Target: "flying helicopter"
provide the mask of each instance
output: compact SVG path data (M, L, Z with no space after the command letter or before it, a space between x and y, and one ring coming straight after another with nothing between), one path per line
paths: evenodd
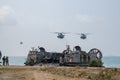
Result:
M64 32L55 32L53 33L57 34L57 37L58 39L62 39L66 36L64 35L68 33Z
M23 43L21 40L20 44L22 45Z
M81 36L79 37L84 40L85 39L87 38L87 35L91 34L89 33L78 33L76 34Z

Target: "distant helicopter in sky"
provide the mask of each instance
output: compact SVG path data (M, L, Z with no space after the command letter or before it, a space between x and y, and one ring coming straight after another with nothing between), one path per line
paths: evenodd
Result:
M68 33L64 32L55 32L53 33L57 34L57 37L58 39L62 39L66 36L64 35Z
M87 38L87 35L91 34L89 33L78 33L76 34L81 36L79 37L84 40L85 39Z
M20 44L22 45L23 43L21 40Z

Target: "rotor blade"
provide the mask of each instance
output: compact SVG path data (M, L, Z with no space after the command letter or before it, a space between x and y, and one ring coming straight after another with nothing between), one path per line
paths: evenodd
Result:
M89 35L91 33L76 33L74 34L80 35L84 34L85 35Z
M74 34L80 35L83 33L76 33Z
M70 34L70 32L60 32L63 34Z
M61 32L49 32L52 33L57 34Z
M85 35L90 35L92 33L85 33Z

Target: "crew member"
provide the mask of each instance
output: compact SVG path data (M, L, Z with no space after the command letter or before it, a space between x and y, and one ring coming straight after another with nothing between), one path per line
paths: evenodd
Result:
M3 61L3 66L5 66L5 57L4 55L2 59Z

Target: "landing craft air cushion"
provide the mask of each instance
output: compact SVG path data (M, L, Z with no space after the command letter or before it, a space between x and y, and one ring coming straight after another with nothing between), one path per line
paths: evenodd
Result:
M46 52L46 51L43 47L39 47L39 52L37 49L31 50L29 51L26 62L25 63L26 67L28 65L32 66L40 64L42 65L51 63L51 64L55 65L53 64L59 64L61 66L90 66L90 64L93 60L98 61L102 63L102 55L101 51L95 48L92 49L88 52L81 50L81 47L80 46L76 46L72 49L74 50L71 50L69 45L68 44L67 49L65 49L62 53L52 52ZM102 65L103 64L99 65L102 66Z

